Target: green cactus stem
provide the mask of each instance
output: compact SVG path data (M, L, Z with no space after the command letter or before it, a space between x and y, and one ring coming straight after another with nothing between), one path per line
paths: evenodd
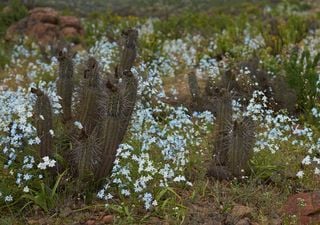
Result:
M87 62L87 66L84 72L84 76L81 83L79 90L79 101L77 109L77 116L76 116L83 126L84 128L84 132L88 135L90 135L96 127L101 117L99 102L101 97L102 97L101 82L99 75L99 69L98 62L94 58L90 58Z
M136 49L138 33L136 30L130 29L124 32L123 31L124 41L124 46L121 54L120 63L115 72L115 76L119 81L115 84L110 79L106 82L105 101L105 112L103 125L101 133L102 133L101 139L103 140L102 150L102 159L100 165L96 170L96 177L100 179L110 174L112 169L118 147L123 140L130 122L136 101L138 84L136 79L131 71L136 55Z
M252 119L246 117L242 121L237 120L233 123L232 128L232 132L229 133L229 137L227 161L226 165L234 177L240 177L248 175L250 172L249 162L253 152L254 140L255 135L254 134L254 127Z
M53 154L53 138L51 133L53 128L52 115L52 109L50 101L47 95L40 90L35 88L31 88L31 92L35 94L37 98L34 108L35 124L36 124L37 134L41 141L40 144L40 156L41 158L47 156L51 157Z
M130 71L136 58L137 52L137 42L138 34L137 30L132 29L128 29L128 30L122 32L122 35L124 39L124 44L121 53L121 55L119 67L117 73L118 71L117 77L122 77L124 71Z
M216 136L214 144L214 159L217 163L217 165L225 165L227 159L228 145L228 140L229 126L232 122L232 101L231 94L225 89L220 89L219 92L215 102L216 106Z
M200 89L199 87L197 78L194 72L192 72L188 74L188 83L191 96L192 100L192 101L196 102L200 102L199 101L201 97Z
M66 48L60 48L58 52L58 56L57 56L59 63L59 74L57 82L57 92L58 94L61 98L60 103L62 107L63 113L63 121L65 122L69 121L72 117L72 104L73 82L73 77L74 69L73 64L72 57L70 53L68 55L68 52Z

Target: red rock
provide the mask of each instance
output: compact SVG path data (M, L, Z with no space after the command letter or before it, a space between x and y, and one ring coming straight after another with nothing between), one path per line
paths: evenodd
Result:
M72 27L66 27L61 30L61 34L65 37L75 37L79 35L78 31L74 28Z
M28 12L30 14L28 15L39 13L49 13L47 14L57 13L57 11L52 8L48 7L38 7L34 8Z
M24 33L24 31L28 25L28 20L26 17L18 22L11 25L7 30L5 35L5 39L6 41L15 40L15 41L17 40L16 37Z
M78 18L71 16L59 16L57 11L51 8L35 8L29 11L29 16L24 18L16 23L10 26L7 30L5 36L5 40L10 41L16 41L20 35L25 35L30 36L36 39L40 44L44 44L53 43L61 38L66 37L76 37L84 34L84 31Z
M38 22L49 23L54 24L58 24L58 13L56 12L47 13L43 12L40 12L36 13L32 13L29 17L30 20Z
M88 225L95 225L96 223L97 222L93 219L89 219L91 220L87 220L85 224Z
M111 224L113 221L113 216L111 215L105 215L104 217L103 215L102 222L104 222L106 224Z
M80 18L79 20L78 18L71 16L60 16L59 19L59 23L62 28L67 27L71 27L75 28L79 30L82 29L81 26Z
M43 44L45 44L49 43L53 40L57 40L59 38L58 27L52 24L48 23L38 23L36 24L26 31L26 34L33 37Z
M51 8L47 7L37 7L39 8L35 8L29 11L29 20L35 21L38 22L48 23L57 24L58 22L58 16L59 16L57 11Z
M320 192L318 191L319 192L301 193L300 193L290 196L284 206L282 210L287 215L296 215L299 221L299 224L305 224L303 225L314 224L320 224Z

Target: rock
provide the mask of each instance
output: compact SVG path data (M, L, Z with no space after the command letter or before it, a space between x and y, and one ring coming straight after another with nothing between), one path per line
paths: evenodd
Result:
M82 29L80 19L77 18L72 16L60 16L59 19L59 23L62 28L67 27L72 27L78 30L81 30Z
M27 35L33 37L43 44L50 43L51 40L57 40L59 37L59 31L58 27L52 24L48 23L38 23L33 26L26 32Z
M104 217L103 215L102 222L104 222L106 224L111 224L113 221L113 216L111 215L105 215Z
M66 27L62 29L61 32L62 35L67 38L73 37L77 37L79 33L78 32L74 27Z
M241 205L235 205L232 210L231 213L232 216L238 218L250 217L252 212L253 212L253 209L249 207Z
M39 22L57 24L58 22L58 12L51 8L36 8L29 11L29 19L35 21Z
M8 28L5 36L5 40L10 41L16 41L17 37L25 35L32 37L42 45L51 44L66 37L68 38L72 37L73 38L78 37L84 34L84 32L79 19L75 17L71 16L60 16L58 12L51 8L46 7L42 8L38 7L40 8L35 8L29 11L28 16L19 21Z
M95 225L96 223L97 222L93 219L88 219L90 220L87 220L85 224L88 225Z
M246 217L247 218L244 218L238 221L235 225L251 225L250 219Z
M320 191L315 192L305 193L300 193L290 196L285 204L282 209L285 214L289 216L293 216L293 215L297 216L299 225L300 224L320 224Z

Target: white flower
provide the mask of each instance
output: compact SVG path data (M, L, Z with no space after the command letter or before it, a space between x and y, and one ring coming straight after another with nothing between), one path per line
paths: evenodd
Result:
M125 189L122 189L121 191L121 195L122 194L125 196L130 196L130 194L131 194L129 190Z
M47 164L45 163L39 163L37 167L42 170L45 170L47 168Z
M152 204L154 207L158 205L157 201L155 199L152 203Z
M103 189L99 191L97 195L98 198L103 199L105 195L105 190Z
M27 181L31 179L32 177L33 176L29 174L25 174L23 178L24 178L25 181Z
M109 193L108 193L105 198L105 200L108 200L113 198L113 195Z
M302 161L302 164L309 165L311 164L311 158L308 154Z
M81 130L82 128L83 130L83 128L82 124L78 121L75 121L74 124L77 128Z
M54 131L51 129L50 128L49 132L52 137L56 136L54 135Z
M5 197L5 202L9 202L13 201L13 197L10 195L9 195Z
M182 181L186 181L186 178L184 176L178 175L180 176L175 177L173 181L178 182Z
M56 162L55 160L50 160L48 164L49 167L54 167Z
M50 157L46 156L42 158L44 162L48 162L49 160L49 158Z
M304 172L302 171L298 171L300 172L297 172L296 176L299 178L302 178L304 176Z
M23 190L23 192L28 193L30 190L28 186L25 186Z

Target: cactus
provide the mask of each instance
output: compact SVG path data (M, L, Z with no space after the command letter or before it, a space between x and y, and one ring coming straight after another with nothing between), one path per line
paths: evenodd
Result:
M31 91L33 93L37 96L37 99L34 108L34 113L36 124L37 134L41 141L40 144L40 157L49 156L50 158L53 154L53 140L52 136L49 131L53 129L52 118L52 109L50 101L47 95L40 90L38 89L32 88Z
M106 83L106 89L105 93L106 95L104 115L103 127L101 129L101 139L103 140L102 149L102 159L100 164L96 169L96 178L100 179L110 174L116 154L116 150L123 139L127 130L136 101L138 83L136 79L130 70L134 62L136 55L136 45L138 34L136 30L129 29L123 33L125 39L124 42L124 47L121 54L120 64L115 71L115 76L118 80L118 83L114 84L110 78Z
M84 71L84 75L79 89L78 97L79 97L77 110L76 117L83 127L80 134L77 134L75 131L76 137L74 138L75 146L72 152L73 160L76 164L78 176L82 179L89 174L89 172L94 170L95 167L98 163L98 159L100 159L101 147L100 143L98 122L101 117L101 113L100 102L102 97L101 80L99 76L99 71L98 62L93 58L89 58Z
M74 71L72 57L68 52L66 48L60 48L58 52L58 56L57 56L59 63L59 76L57 82L57 92L58 94L61 98L60 104L62 105L63 115L63 121L65 122L69 121L72 117L72 111L71 107L72 103L73 83L73 73Z
M250 118L246 117L241 121L236 120L232 126L232 130L229 134L228 141L228 151L226 165L229 170L233 176L238 177L244 176L249 174L250 170L249 165L249 161L251 154L252 156L254 141L254 129L253 122Z
M198 83L197 78L194 72L190 72L192 73L189 73L188 78L188 83L191 96L192 100L193 101L197 103L199 103L200 99L201 99L201 95L200 90Z
M121 53L120 64L118 70L118 74L115 74L119 77L122 77L124 71L130 71L131 67L132 67L135 60L137 53L137 49L136 51L137 45L137 40L138 34L137 30L132 29L128 29L128 30L122 32L122 36L124 37L123 42L124 40L124 45Z
M99 69L98 62L92 57L88 59L85 71L84 72L84 76L81 82L78 95L79 99L77 110L77 114L76 116L83 126L84 128L84 132L88 135L90 135L96 127L98 122L101 117L99 102L102 96L101 79L99 76Z
M124 116L123 111L123 102L122 95L119 88L108 81L106 85L106 92L107 96L106 103L106 111L102 129L101 130L102 148L102 152L101 156L102 156L101 164L97 168L96 173L96 177L101 178L106 175L110 173L115 159L116 153L118 146L122 140L123 136L123 129L122 124Z
M232 122L232 100L231 95L226 89L222 89L221 91L220 89L216 100L215 102L216 104L216 121L217 127L216 138L214 143L215 161L216 161L218 165L225 165L227 159L228 145L227 147L228 140L229 126Z
M100 161L101 147L100 149L101 144L98 133L98 130L94 130L91 134L88 135L84 133L80 133L83 134L78 138L74 140L74 143L75 147L72 151L72 162L74 163L74 167L73 169L74 171L80 179L81 182L87 178L91 177L92 173L93 172Z

